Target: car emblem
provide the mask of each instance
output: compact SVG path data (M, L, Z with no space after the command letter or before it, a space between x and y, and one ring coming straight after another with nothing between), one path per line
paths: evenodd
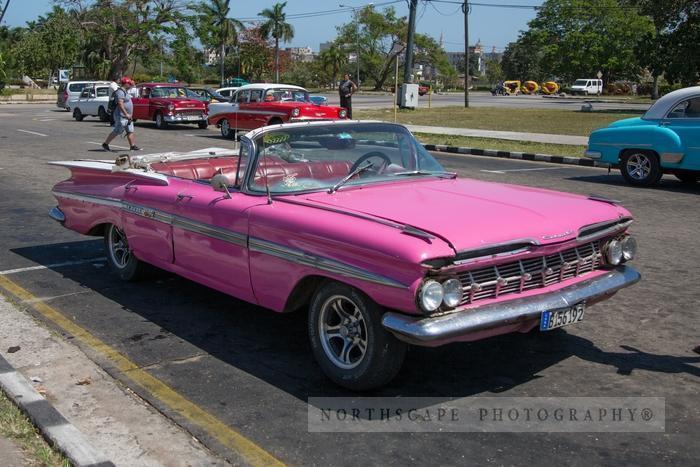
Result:
M568 231L562 233L549 235L543 235L541 238L545 240L560 238L565 237L572 234L573 232L569 230L566 230Z
M322 112L316 112L315 115L320 117L324 115L323 114Z

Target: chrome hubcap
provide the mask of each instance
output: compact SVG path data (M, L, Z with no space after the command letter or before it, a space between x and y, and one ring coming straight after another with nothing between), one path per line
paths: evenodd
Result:
M224 136L229 136L230 130L230 126L228 120L223 120L221 125L221 129Z
M112 224L108 238L110 256L114 264L119 268L125 268L129 261L131 253L126 237L123 231Z
M647 156L643 154L633 154L627 161L627 171L629 175L633 178L637 180L642 180L646 179L649 175L651 171L651 162Z
M344 369L351 369L359 365L364 358L367 348L367 328L365 320L360 310L354 302L345 296L335 295L326 300L321 309L318 327L323 349L329 359L338 367Z

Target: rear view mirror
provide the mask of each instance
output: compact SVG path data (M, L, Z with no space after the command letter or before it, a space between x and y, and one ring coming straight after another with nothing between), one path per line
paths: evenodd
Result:
M230 185L230 181L226 175L220 173L215 175L211 178L210 183L214 191L221 192L226 192L227 198L231 198L231 195L229 191L228 186Z

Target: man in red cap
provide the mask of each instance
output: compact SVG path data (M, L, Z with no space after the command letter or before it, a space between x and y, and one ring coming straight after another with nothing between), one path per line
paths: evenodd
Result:
M106 151L110 151L109 143L121 133L126 132L126 137L130 146L130 150L135 151L142 149L135 145L134 139L133 108L132 98L129 90L134 87L134 82L129 77L125 76L120 80L121 86L115 92L116 106L114 113L114 125L112 130L101 147Z

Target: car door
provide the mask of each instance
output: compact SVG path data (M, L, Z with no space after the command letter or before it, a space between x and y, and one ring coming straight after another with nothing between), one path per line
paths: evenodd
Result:
M250 116L245 111L244 106L248 103L248 99L250 94L250 90L239 90L232 96L232 108L229 112L229 123L232 128L243 129L243 130L251 128L248 120Z
M700 170L700 95L688 99L683 101L674 107L664 120L660 124L667 127L679 136L684 150L684 157L681 163L681 167L693 170Z
M267 203L264 197L248 195L231 185L230 197L224 192L214 191L210 185L195 181L189 181L174 198L175 214L173 221L173 234L175 265L195 280L246 301L255 302L250 279L248 243L248 212L250 207ZM231 176L235 171L235 167L225 169L225 174ZM246 148L242 150L247 159Z
M146 120L150 120L149 110L150 102L149 96L153 90L149 87L141 87L141 86L137 88L138 90L138 97L132 97L133 111L133 118L138 119Z
M254 89L250 91L249 101L246 105L247 115L248 129L254 129L266 125L270 117L269 110L264 107L268 107L263 100L263 89Z

